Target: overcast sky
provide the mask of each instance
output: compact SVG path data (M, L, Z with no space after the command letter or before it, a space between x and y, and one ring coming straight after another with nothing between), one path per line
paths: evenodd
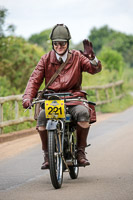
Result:
M38 33L44 30L53 26L58 23L63 23L68 26L70 30L73 42L77 43L88 37L90 30L94 27L99 28L107 24L111 28L129 34L133 34L133 0L0 0L0 6L7 8L9 12L5 22L8 24L14 24L16 27L16 32L15 30L16 35L21 36L28 38L31 34Z

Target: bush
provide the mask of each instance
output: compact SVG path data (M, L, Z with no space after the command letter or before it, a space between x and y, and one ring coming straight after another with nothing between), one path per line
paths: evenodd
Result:
M124 62L123 58L121 54L115 50L109 49L111 48L103 47L103 49L101 51L98 56L102 63L102 64L106 70L107 69L110 72L115 71L117 75L117 79L121 79L123 72L124 67L126 64Z
M3 97L16 94L20 94L20 90L15 88L16 87L11 87L10 82L5 75L4 77L0 77L0 97Z
M40 59L40 58L44 53L43 49L40 47L38 47L35 45L30 44L27 42L22 38L20 38L11 36L9 37L4 37L0 39L0 76L7 76L5 77L9 80L11 88L16 87L14 88L19 88L20 92L24 92L22 91L24 90L30 75Z

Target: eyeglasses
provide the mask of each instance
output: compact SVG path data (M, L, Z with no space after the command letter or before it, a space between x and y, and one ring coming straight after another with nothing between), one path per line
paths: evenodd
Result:
M63 46L64 46L68 43L65 41L61 41L63 42L53 42L54 47L55 46L60 46L58 45Z

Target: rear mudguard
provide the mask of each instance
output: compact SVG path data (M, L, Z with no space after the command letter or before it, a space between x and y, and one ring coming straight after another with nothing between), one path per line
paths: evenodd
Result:
M56 130L58 121L50 120L47 121L46 130Z

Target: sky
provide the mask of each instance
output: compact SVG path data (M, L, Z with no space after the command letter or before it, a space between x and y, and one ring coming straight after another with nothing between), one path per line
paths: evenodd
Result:
M68 26L72 37L72 40L75 44L80 42L84 39L87 38L91 31L93 27L99 28L105 25L107 25L114 30L122 32L128 34L133 34L133 0L74 0L0 0L0 7L4 7L8 10L8 14L5 21L7 25L12 24L16 26L15 34L18 36L21 36L27 39L33 34L39 33L44 30L51 28L56 24L63 23Z

